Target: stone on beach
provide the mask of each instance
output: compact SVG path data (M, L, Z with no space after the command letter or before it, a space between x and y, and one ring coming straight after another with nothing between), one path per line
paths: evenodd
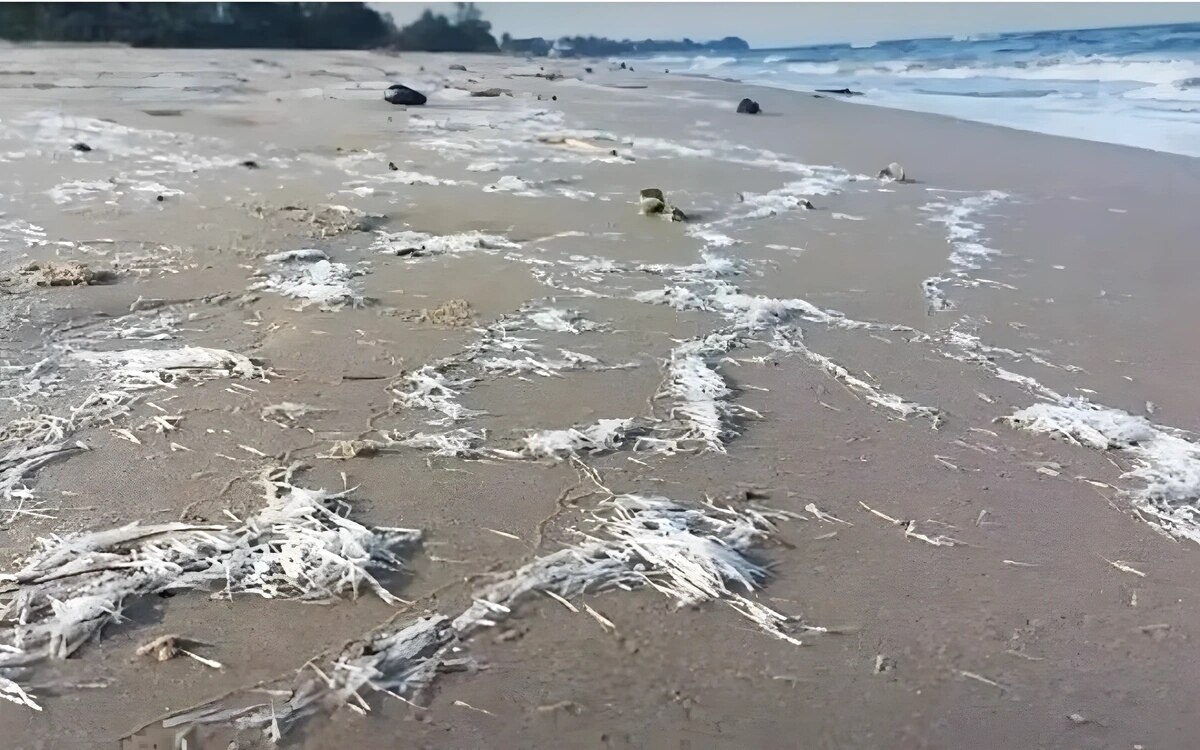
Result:
M761 107L757 102L748 98L744 98L739 103L737 107L737 113L746 114L757 114L761 113Z
M449 70L456 71L460 71L464 72L468 70L464 65L455 63L457 64L452 64L448 66Z
M902 182L906 181L904 168L898 162L892 162L878 173L878 179Z
M498 97L504 95L512 96L512 92L507 89L494 87L485 89L470 91L472 97Z
M667 203L663 191L658 188L645 188L640 191L640 198L639 202L641 213L648 215L655 214L664 215L674 221L687 221L687 216L682 210Z
M385 93L385 100L392 104L413 106L425 104L427 100L426 96L402 84L393 84Z

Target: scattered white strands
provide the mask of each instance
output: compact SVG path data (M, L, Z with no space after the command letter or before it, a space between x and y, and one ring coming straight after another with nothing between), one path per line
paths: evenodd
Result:
M1136 507L1151 524L1170 535L1200 543L1200 446L1182 432L1155 425L1143 417L1131 415L1126 412L1097 405L1081 399L1066 398L1055 404L1037 403L1002 419L1015 428L1037 433L1045 433L1071 443L1102 451L1118 451L1132 458L1135 466L1121 476L1139 480L1144 486L1128 493Z
M74 351L66 354L66 361L86 364L94 369L94 373L125 389L132 390L154 387L171 386L180 382L226 377L264 380L268 373L245 356L225 350L201 347L186 346L172 349L133 349L113 351Z
M42 710L41 706L37 703L31 695L23 689L15 682L0 674L0 698L32 709L38 711Z
M392 442L396 445L431 451L432 455L450 457L471 458L480 456L480 449L486 438L485 431L476 432L464 428L440 433L426 433L420 432L394 437Z
M988 686L999 689L1002 693L1008 691L1008 688L1002 684L976 673L964 670L956 670L957 674L965 678L970 679Z
M599 535L546 556L539 557L475 594L476 602L453 621L455 629L464 635L498 623L496 603L509 611L536 592L547 593L569 605L568 598L615 588L626 589L649 585L684 607L721 599L775 637L798 643L785 629L790 620L747 598L737 590L753 593L766 578L766 570L745 556L750 549L768 536L777 514L765 509L738 510L714 506L686 507L662 497L622 495L607 501L596 518Z
M922 289L929 308L935 312L954 308L941 287L955 279L970 286L969 272L979 270L982 264L1001 253L981 243L982 224L972 220L974 216L1009 198L1008 194L998 191L988 192L963 198L957 201L942 200L923 205L921 210L931 213L930 222L945 225L947 241L951 246L950 263L950 277L941 276L929 278L922 282Z
M1111 560L1101 557L1102 561L1103 560L1111 566L1120 571L1144 578L1146 574L1139 570L1134 568L1123 561L1117 560Z
M594 322L587 320L578 312L554 308L545 308L527 314L527 320L541 330L556 332L579 334L585 331L595 330L597 326Z
M776 338L769 344L774 348L784 352L801 354L811 363L823 371L830 377L841 383L851 392L861 397L871 405L895 413L901 420L914 416L929 420L932 428L937 430L945 421L939 408L925 406L908 400L896 394L885 392L875 385L853 374L844 367L826 356L812 351L800 339L797 333L788 335L776 330Z
M420 408L442 414L444 419L435 421L438 425L464 420L484 413L468 409L457 401L463 390L476 381L472 378L450 379L434 365L426 365L416 371L403 375L401 389L391 390L398 404L406 408Z
M619 449L624 442L636 429L634 419L602 419L589 425L561 430L544 430L535 432L523 438L519 455L531 458L547 458L562 459L582 453L592 454Z
M348 517L344 494L300 488L291 483L293 468L271 470L262 476L267 506L235 528L212 524L171 523L147 525L133 524L108 530L41 539L42 546L17 573L0 574L0 581L15 589L0 611L0 617L14 624L1 637L21 653L0 652L0 668L22 667L44 659L65 659L100 632L105 625L120 620L122 610L137 599L166 591L220 588L220 599L246 593L272 599L328 600L367 587L390 605L401 602L375 579L370 568L395 569L402 565L398 553L420 542L419 530L366 527Z
M724 441L736 433L732 421L733 417L748 412L727 401L732 392L721 375L708 364L708 359L722 355L735 344L735 336L727 333L714 333L702 338L683 342L672 349L658 397L671 397L673 404L670 411L671 418L680 424L680 435L661 447L672 453L676 443L696 443L702 450L725 453Z
M267 256L268 260L276 258L277 269L258 273L263 278L250 284L249 289L253 291L269 291L288 298L300 300L302 308L314 304L325 310L336 310L348 306L357 307L365 304L365 299L357 290L352 280L362 275L361 271L353 269L345 264L331 262L319 251L294 251Z
M838 518L819 509L815 504L810 502L805 506L804 510L811 514L819 520L824 522L842 524L853 527L852 523Z
M384 254L410 258L447 254L453 255L475 252L496 253L521 249L519 245L502 236L475 231L446 235L435 235L413 231L386 232L378 230L375 240L368 249L372 251Z

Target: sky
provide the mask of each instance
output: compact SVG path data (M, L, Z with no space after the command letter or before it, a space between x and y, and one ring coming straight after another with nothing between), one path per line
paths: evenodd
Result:
M741 37L757 48L841 42L862 43L885 40L980 33L1200 21L1200 2L1192 3L776 3L719 2L711 3L532 3L486 2L478 4L497 37L505 31L516 37L582 35L627 38L692 39L700 41L731 35ZM427 7L452 16L454 3L370 3L374 8L391 14L399 26L412 21Z

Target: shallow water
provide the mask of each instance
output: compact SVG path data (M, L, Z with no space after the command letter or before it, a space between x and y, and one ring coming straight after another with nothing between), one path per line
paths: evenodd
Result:
M861 93L850 101L941 114L1025 130L1200 156L1200 23L1155 26L1015 33L946 38L882 41L869 45L826 45L754 51L730 56L655 56L643 59L646 66L670 68L672 72L731 77L761 85L800 91L848 88Z

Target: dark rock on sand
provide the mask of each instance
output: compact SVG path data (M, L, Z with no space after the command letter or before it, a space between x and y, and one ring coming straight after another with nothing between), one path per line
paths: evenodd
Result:
M462 71L464 72L468 69L464 65L460 64L449 64L449 70L456 71Z
M737 112L744 114L758 114L762 111L760 105L755 101L748 98L744 98L739 103L737 107Z
M839 89L816 89L816 92L849 96L859 96L863 95L863 92L854 91L848 88L843 88Z
M625 70L628 68L627 67L626 63L622 62L619 67L621 70Z
M90 152L93 150L91 146L83 142L78 142L72 145L72 150L79 152Z
M240 163L240 165L246 168L251 169L259 169L260 165L254 160L245 160Z
M393 84L385 93L385 100L396 105L407 105L412 106L423 105L428 101L426 96L408 87L401 84Z
M891 180L901 182L907 181L906 175L903 167L898 162L892 162L878 173L878 178L884 180Z
M593 73L593 69L590 67L585 67L584 69L585 73L589 74Z
M486 89L470 91L472 97L498 97L504 95L512 96L512 94L510 90L502 88L488 88Z
M663 191L658 188L645 188L640 191L639 205L642 213L648 215L655 214L662 215L669 218L673 221L686 221L688 217L681 209L669 205L666 201Z
M398 167L396 166L394 162L389 161L388 166L389 170L392 171L398 171Z

